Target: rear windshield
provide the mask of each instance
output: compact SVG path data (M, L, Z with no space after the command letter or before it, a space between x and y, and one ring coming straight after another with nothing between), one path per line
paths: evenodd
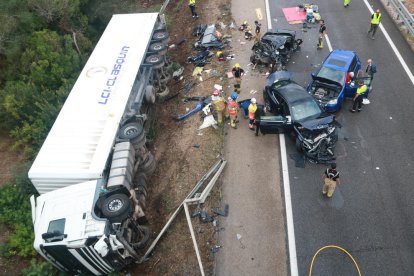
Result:
M325 78L336 82L342 85L343 84L345 80L346 72L339 71L334 69L323 66L317 75L319 77Z

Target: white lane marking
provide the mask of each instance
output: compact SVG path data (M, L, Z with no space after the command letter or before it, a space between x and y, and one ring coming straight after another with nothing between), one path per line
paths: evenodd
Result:
M279 134L282 164L282 171L284 188L285 202L287 229L288 240L289 254L290 268L291 276L298 276L298 272L297 259L295 237L293 219L292 205L291 200L290 185L288 168L287 159L285 140L284 134ZM272 24L271 20L269 4L268 0L265 0L268 28L269 30L272 29Z
M279 134L282 166L282 170L284 189L285 202L287 226L288 238L289 251L290 267L290 271L292 276L297 276L298 274L296 247L294 228L292 207L291 200L290 185L288 168L286 147L284 134Z
M414 86L414 77L412 73L406 63L395 45L389 35L385 28L383 26L381 22L379 26L384 35L394 52L401 64L411 81ZM364 0L364 2L372 15L374 12L367 0Z
M327 43L329 51L332 52L333 50L333 49L328 36L329 35L325 34L326 43Z
M272 25L270 11L269 4L268 0L265 0L266 15L267 15L268 28L269 30L272 29Z

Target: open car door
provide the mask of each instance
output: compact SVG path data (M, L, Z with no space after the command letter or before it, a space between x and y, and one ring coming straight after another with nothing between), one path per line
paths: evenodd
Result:
M282 133L284 132L291 127L291 122L290 118L285 117L281 116L260 116L260 118L258 122L258 126L262 134L271 134Z

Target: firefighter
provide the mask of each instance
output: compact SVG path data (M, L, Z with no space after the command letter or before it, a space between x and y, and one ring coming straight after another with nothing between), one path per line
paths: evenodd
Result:
M232 128L237 129L237 125L236 124L237 120L237 116L239 109L238 103L236 101L238 97L238 94L234 92L231 95L228 99L227 106L228 113L230 117L230 125Z
M233 76L235 77L236 81L237 84L241 84L241 80L243 75L244 75L245 71L241 68L239 63L236 63L234 67L232 69Z
M219 126L222 124L223 120L223 113L225 117L226 118L230 117L229 116L227 112L225 99L221 96L219 95L219 91L216 89L215 89L212 96L212 104L217 114L217 122Z
M249 125L248 125L250 130L254 131L255 129L255 113L257 109L256 100L257 99L253 98L249 101L251 102L249 106L248 107Z

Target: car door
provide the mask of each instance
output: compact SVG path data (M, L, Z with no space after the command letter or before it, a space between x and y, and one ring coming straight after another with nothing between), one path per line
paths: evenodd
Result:
M357 78L360 74L361 64L359 59L358 56L355 55L351 63L347 73L352 72L354 73L354 76L353 81L352 81L348 84L345 83L345 89L344 93L345 97L352 97L355 95L357 88Z
M275 92L275 98L278 103L277 107L273 114L269 116L260 116L258 124L261 133L266 134L271 134L282 133L288 131L292 128L290 113L289 108L285 100L279 95Z

